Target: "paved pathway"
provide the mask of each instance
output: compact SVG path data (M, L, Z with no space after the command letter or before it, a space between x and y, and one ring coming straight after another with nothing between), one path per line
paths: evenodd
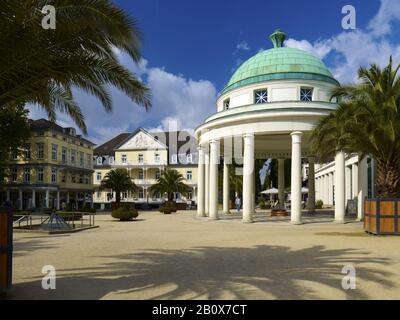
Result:
M19 299L226 299L234 298L248 299L358 299L367 298L400 299L400 237L373 237L362 232L362 223L334 224L327 219L314 219L315 223L293 226L283 220L277 223L266 222L250 224L239 223L237 218L212 221L196 218L194 212L187 211L169 215L163 215L157 212L142 212L137 222L116 222L108 215L101 215L96 218L100 228L72 234L53 236L30 233L15 233L14 287L10 298ZM42 269L43 265L54 265L57 273L56 290L45 290L41 289ZM342 276L341 271L344 265L353 265L356 269L356 290L344 291L341 286Z

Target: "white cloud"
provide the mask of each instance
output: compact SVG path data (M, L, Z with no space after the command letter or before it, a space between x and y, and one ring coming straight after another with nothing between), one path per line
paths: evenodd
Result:
M309 52L322 59L326 58L328 54L332 53L334 60L331 69L335 78L344 83L357 81L357 71L360 66L366 66L372 63L376 63L381 66L387 65L389 57L392 53L395 61L400 61L400 43L392 43L386 37L391 31L391 24L396 20L400 20L400 2L397 0L381 0L381 5L379 11L370 21L368 25L367 30L359 29L352 31L344 31L328 39L321 39L313 43L306 40L300 40L290 39L286 42L286 46L301 49Z
M248 44L247 41L241 41L243 42L239 42L237 45L236 49L238 50L242 50L247 51L251 49Z

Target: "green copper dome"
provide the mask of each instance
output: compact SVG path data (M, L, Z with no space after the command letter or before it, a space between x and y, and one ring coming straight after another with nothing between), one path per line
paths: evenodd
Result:
M282 47L286 36L282 31L278 30L270 36L275 48L260 52L243 63L236 71L233 75L222 93L225 93L236 88L251 84L267 81L287 79L312 80L324 81L329 83L338 84L331 73L321 60L309 53L305 51L293 48Z

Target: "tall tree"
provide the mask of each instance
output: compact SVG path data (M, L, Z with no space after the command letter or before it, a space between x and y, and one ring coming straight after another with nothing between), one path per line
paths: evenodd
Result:
M130 191L133 192L137 190L137 187L130 177L128 173L125 169L118 168L110 171L106 174L104 178L101 182L101 188L111 190L116 193L116 203L118 207L121 201L121 192L126 192Z
M150 192L159 192L162 194L167 194L169 202L172 202L174 193L180 193L186 196L190 192L191 188L184 183L184 179L183 175L174 169L168 169L163 171L156 183L149 188Z
M141 34L135 20L111 1L103 0L3 0L0 7L0 106L17 106L29 103L37 105L47 112L49 119L55 121L57 111L68 114L83 132L87 132L83 113L74 99L73 89L77 88L98 98L106 111L112 111L112 102L108 87L113 86L124 92L134 102L146 108L150 107L150 91L135 75L119 63L115 51L125 52L135 63L141 60ZM41 22L45 16L41 9L47 5L53 5L56 11L56 29L44 29Z
M400 81L398 73L400 66L393 67L392 56L388 65L382 69L374 63L368 68L360 68L358 74L361 84L343 86L334 90L333 97L338 97L341 101L338 109L320 121L312 133L312 138L314 149L321 158L326 159L333 157L334 153L340 150L350 153L359 153L361 158L370 155L377 161L377 177L376 181L377 193L380 197L400 198Z

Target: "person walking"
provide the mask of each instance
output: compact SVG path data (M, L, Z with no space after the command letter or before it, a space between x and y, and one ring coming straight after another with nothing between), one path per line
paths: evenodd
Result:
M238 212L240 212L241 204L241 200L239 196L236 196L235 203L237 211Z

